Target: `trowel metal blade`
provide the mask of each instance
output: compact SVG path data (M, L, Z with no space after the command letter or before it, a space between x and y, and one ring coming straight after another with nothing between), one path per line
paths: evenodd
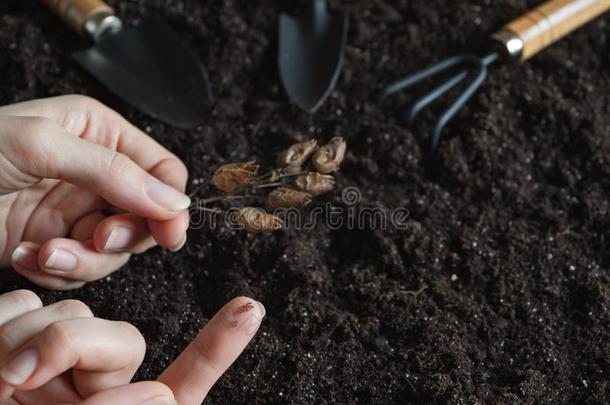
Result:
M303 18L296 18L286 14L280 15L279 30L279 51L278 62L281 79L284 87L291 100L304 110L314 113L323 103L337 83L343 62L349 27L349 14L345 12L330 13L325 10L314 12Z
M104 34L93 47L73 53L74 59L114 93L130 104L157 119L180 128L192 128L201 124L211 100L210 88L206 72L193 53L183 44L178 36L160 17L150 17L134 28L124 28L117 32Z

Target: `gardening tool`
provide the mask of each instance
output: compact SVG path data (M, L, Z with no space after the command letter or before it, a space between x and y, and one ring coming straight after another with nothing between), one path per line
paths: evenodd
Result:
M192 128L200 124L211 98L207 76L203 68L191 51L181 43L180 39L162 19L152 16L133 28L124 28L122 23L110 7L101 0L41 0L41 2L63 19L65 23L78 33L92 39L95 43L90 48L75 52L72 55L77 62L118 96L142 111L162 121L181 128Z
M506 25L502 29L491 36L491 50L483 56L468 54L456 55L399 80L385 88L379 100L380 105L387 98L426 79L451 69L460 67L447 81L442 83L414 102L406 114L410 125L421 110L467 79L471 78L459 95L437 120L431 136L428 140L428 153L432 154L439 144L443 130L448 123L483 83L487 75L487 68L500 59L507 60L525 61L564 36L575 30L610 9L610 0L550 0Z
M310 0L309 8L303 18L296 18L286 14L280 15L279 28L279 51L278 62L281 79L284 87L291 100L297 105L308 112L313 113L320 107L336 85L343 61L349 26L349 14L345 12L339 12L331 13L327 11L326 0Z

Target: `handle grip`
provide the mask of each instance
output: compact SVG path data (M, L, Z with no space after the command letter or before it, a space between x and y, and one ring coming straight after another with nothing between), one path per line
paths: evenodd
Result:
M102 0L39 0L46 6L56 14L71 28L79 34L88 35L95 39L108 29L120 29L121 25L121 21L115 15L113 9Z
M528 59L558 40L610 9L610 0L551 0L509 23L491 37L501 42L505 47L509 54L517 58L522 62Z

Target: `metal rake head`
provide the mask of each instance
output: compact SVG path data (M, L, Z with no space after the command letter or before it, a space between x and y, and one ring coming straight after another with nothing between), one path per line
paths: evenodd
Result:
M448 108L444 110L436 122L432 134L428 140L427 153L432 156L440 142L443 130L450 121L483 83L487 75L487 67L500 58L498 52L492 52L482 57L472 54L455 55L412 74L391 84L384 89L378 100L380 106L386 99L429 78L448 70L461 66L464 66L447 80L440 84L412 103L406 115L410 126L416 117L423 109L470 77L472 78Z

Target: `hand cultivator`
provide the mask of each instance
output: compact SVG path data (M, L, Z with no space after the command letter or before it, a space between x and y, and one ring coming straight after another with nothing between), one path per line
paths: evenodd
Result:
M602 14L610 8L610 0L551 0L511 22L490 37L490 51L482 56L474 54L463 54L450 57L391 84L385 88L379 99L380 104L390 97L427 79L447 71L455 71L451 77L412 103L406 115L410 125L423 109L457 86L465 82L463 90L437 120L432 133L428 140L427 153L433 154L441 139L443 130L446 126L483 83L487 75L487 68L499 60L513 60L524 62L556 41Z

